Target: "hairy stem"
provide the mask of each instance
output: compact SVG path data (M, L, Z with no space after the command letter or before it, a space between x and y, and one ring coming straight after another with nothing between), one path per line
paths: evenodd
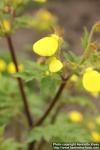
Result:
M90 45L93 35L95 27L95 25L94 25L91 30L90 33L87 46L85 50L84 51L83 56L79 64L80 64L80 65L84 63L84 62L87 58L88 53L90 49L89 50Z
M29 109L28 102L25 92L22 79L21 78L17 78L19 86L20 91L22 98L24 106L25 111L27 118L29 126L32 127L33 125L33 121L31 117L31 115ZM11 54L13 62L14 63L16 68L16 72L18 72L19 71L18 66L17 60L13 45L12 40L10 36L6 36L7 42L8 42L9 50Z
M51 124L55 124L54 123L60 111L63 106L60 102L54 113L51 119Z
M58 101L63 91L67 81L70 77L69 75L66 80L64 81L66 82L62 82L55 96L52 100L46 111L44 112L43 116L39 119L35 125L36 126L38 126L42 124L48 116L50 112L51 112L55 105Z
M28 102L25 92L23 83L22 79L18 77L17 79L19 87L23 102L24 106L24 108L27 119L30 129L33 127L33 122L29 108ZM8 43L9 49L10 52L12 57L13 63L14 63L16 68L16 72L18 72L19 71L18 66L18 64L15 52L11 37L8 35L6 37ZM34 148L34 143L30 143L28 149L29 150L33 150Z
M42 124L48 116L49 114L52 110L56 104L58 102L61 95L65 87L67 82L69 79L71 75L71 73L66 79L62 78L62 80L65 82L62 82L55 96L52 100L50 104L47 109L43 115L37 122L35 125L36 126L38 126ZM43 146L45 142L45 141L42 140L39 144L37 148L37 150L42 150ZM59 106L56 111L51 121L51 123L53 123L56 117L57 113L58 111L59 113L60 106Z
M44 146L46 142L43 140L42 139L38 145L36 150L43 150Z
M35 141L33 142L31 142L28 147L28 150L34 150L32 149L36 150L34 149L35 147Z
M54 123L59 112L61 107L63 106L61 105L59 105L56 109L56 110L51 119L50 123L53 124ZM41 141L38 145L36 150L42 150L45 143L44 139L43 141L42 139Z

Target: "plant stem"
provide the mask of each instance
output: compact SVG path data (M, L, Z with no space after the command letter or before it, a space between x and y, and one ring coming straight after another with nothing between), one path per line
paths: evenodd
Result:
M36 150L43 150L43 148L46 142L42 139L38 145Z
M31 142L28 147L28 150L34 150L35 145L35 141L33 142Z
M84 62L87 58L88 52L90 51L89 46L90 48L90 45L93 35L95 27L95 25L94 25L91 30L90 33L87 46L83 54L83 56L79 64L81 65L83 62L84 64Z
M35 125L36 126L38 126L42 124L48 116L50 112L51 112L55 105L58 101L65 87L67 82L71 76L73 74L70 74L65 80L62 76L62 80L65 82L62 82L55 96L52 100L51 104L49 105L47 109L43 115L37 122ZM37 150L42 150L44 143L43 139L39 144L37 148ZM57 110L54 115L51 121L51 123L53 123L56 117L59 108L57 108Z
M22 98L24 106L25 111L27 118L29 126L32 127L33 126L33 122L29 109L28 102L25 92L22 79L21 78L17 78L19 86L20 91ZM9 49L10 52L12 57L13 63L14 63L16 68L16 72L18 72L19 71L18 66L18 64L16 56L13 45L11 37L8 35L6 37L8 43Z
M56 109L55 113L54 114L51 119L50 123L53 124L54 124L54 123L59 112L61 107L62 107L61 103ZM43 141L42 139L41 141L38 145L36 150L42 150L45 143L44 139Z
M60 111L60 110L63 106L60 102L54 113L51 119L51 124L54 124L55 121Z
M55 105L58 101L63 91L66 84L66 83L70 77L70 74L65 81L66 82L62 82L55 96L52 100L46 111L44 112L43 116L39 119L35 125L36 126L38 126L42 124L48 116L50 112L51 112Z
M27 119L30 129L33 127L33 122L29 108L28 102L25 92L23 83L22 79L18 77L17 79L18 81L19 87L23 102L24 106L24 108L26 115ZM6 37L8 43L9 49L10 52L12 57L13 63L14 63L16 68L16 72L18 72L19 71L18 66L18 64L15 52L11 37L8 35ZM28 147L28 150L33 150L34 148L34 142L32 143L30 143Z

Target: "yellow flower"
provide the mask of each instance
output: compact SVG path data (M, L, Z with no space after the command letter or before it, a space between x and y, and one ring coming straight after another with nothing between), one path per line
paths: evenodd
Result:
M8 73L13 74L17 72L16 69L15 65L12 61L11 63L9 63L7 68L8 72ZM22 72L24 68L23 64L19 64L18 67L19 71Z
M100 125L100 116L97 116L95 121L96 121L97 124Z
M94 129L95 127L95 126L94 122L90 121L87 123L87 127L90 129Z
M4 60L2 59L0 59L0 72L2 72L6 70L6 64Z
M99 133L95 131L94 130L91 134L91 137L94 142L100 142L100 133Z
M9 21L7 20L3 20L2 23L2 28L7 32L9 32L11 29L11 25Z
M55 57L53 57L50 62L49 65L49 71L53 73L56 72L60 71L63 67L63 66L62 62Z
M83 85L86 90L90 92L99 92L100 90L100 73L92 69L88 69L90 70L86 70L86 72L84 74L82 79Z
M60 37L56 34L51 34L51 38L52 37L59 41Z
M73 74L70 79L72 82L77 82L78 80L78 76L74 74Z
M55 16L49 11L45 9L41 9L43 10L38 11L35 16L36 19L33 21L29 22L29 26L33 26L38 29L41 30L47 30L51 29L51 25L55 24L56 19L57 20L56 16ZM41 27L40 25L41 23Z
M59 46L59 39L57 35L54 36L54 33L52 37L52 35L47 37L45 37L41 39L35 43L33 45L33 51L37 54L41 56L51 56L55 54Z
M44 24L46 21L50 21L53 17L53 16L49 11L45 10L40 10L37 14L37 18L38 16L41 20L45 21Z
M12 62L10 63L9 63L7 68L8 72L8 73L12 74L16 73L16 68L14 63Z
M75 123L82 122L83 118L82 114L80 112L76 111L72 111L69 113L69 117L72 122L77 122Z

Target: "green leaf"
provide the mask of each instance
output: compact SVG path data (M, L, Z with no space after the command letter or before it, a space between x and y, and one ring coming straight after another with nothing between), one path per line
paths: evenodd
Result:
M64 142L83 142L90 141L90 138L89 133L85 127L80 124L75 124L68 121L66 116L66 120L65 117L65 116L60 116L62 117L60 121L59 118L57 123L56 121L56 123L52 125L48 125L44 127L37 127L31 131L29 135L28 136L28 142L31 142L33 140L39 141L43 139L48 142L53 141L59 141L57 140Z
M0 138L4 135L5 125L1 126L0 127Z
M15 29L23 27L25 28L34 27L35 23L34 17L32 16L33 17L29 16L19 16L15 18L14 27Z
M87 28L84 28L84 34L82 39L81 40L83 50L85 50L88 44L89 35L89 31L88 33Z
M41 83L41 87L39 88L43 91L44 90L45 91L46 89L46 92L48 88L48 92L50 89L50 93L54 94L56 90L57 86L57 82L59 82L57 80L50 76L45 76L47 77L42 78Z
M64 57L65 59L70 61L73 62L78 63L80 59L80 57L76 55L76 54L71 51L68 51L64 53Z
M26 63L26 67L23 72L16 73L14 76L16 77L20 77L21 78L27 82L28 82L34 79L41 80L45 75L46 70L47 72L47 65L43 65L36 62L33 62L29 61Z
M66 104L76 104L81 106L84 107L88 108L94 111L96 111L96 107L89 97L85 96L76 96L74 97L67 92L68 93L64 93L63 98L63 102ZM66 94L67 94L67 95L66 96Z
M12 117L16 116L16 114L17 114L21 111L22 103L21 98L19 94L19 91L17 87L18 87L16 80L6 77L2 77L2 80L0 80L0 125L3 125L8 123Z
M2 1L4 0L0 1L0 9L3 9L4 7L4 1Z
M2 140L0 142L0 149L3 150L18 150L19 147L20 149L21 145L14 141L14 139L8 138L10 139Z
M43 137L43 131L44 133L43 128L39 127L36 127L36 128L32 130L28 136L28 142L31 142L37 140L35 141L40 141ZM33 135L34 132L34 137Z

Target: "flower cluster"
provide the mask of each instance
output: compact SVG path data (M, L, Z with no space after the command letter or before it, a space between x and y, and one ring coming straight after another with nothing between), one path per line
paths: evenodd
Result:
M52 73L60 71L63 67L63 63L56 57L56 52L57 52L59 48L59 44L60 38L58 35L54 34L51 35L47 37L45 37L41 39L33 44L33 51L37 54L41 56L47 57L51 57L49 58L50 60L48 66L50 72Z
M10 74L15 74L16 72L16 68L14 63L12 62L8 63L8 64L2 59L0 59L0 73L8 71L7 72ZM19 71L22 72L24 68L23 64L19 64L18 67Z

